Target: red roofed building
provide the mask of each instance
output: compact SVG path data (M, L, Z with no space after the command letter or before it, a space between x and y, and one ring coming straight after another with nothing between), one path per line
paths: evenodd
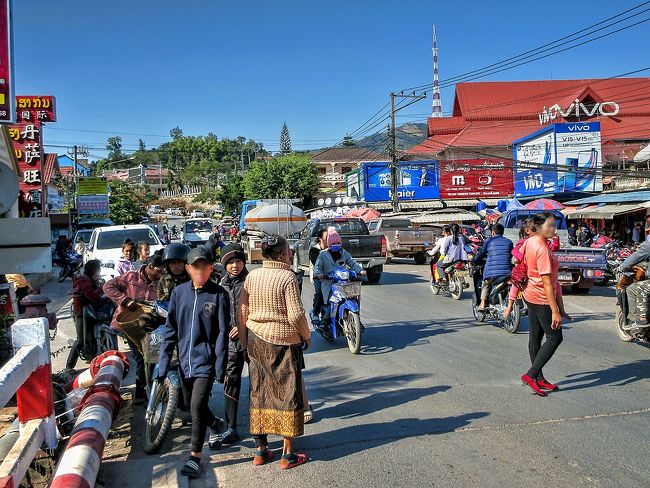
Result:
M630 162L639 150L650 142L650 78L609 78L605 79L494 82L473 82L456 84L452 117L433 117L428 119L428 137L423 143L407 151L408 158L464 159L494 157L512 159L512 142L528 135L551 123L600 121L603 161L612 165L621 166Z

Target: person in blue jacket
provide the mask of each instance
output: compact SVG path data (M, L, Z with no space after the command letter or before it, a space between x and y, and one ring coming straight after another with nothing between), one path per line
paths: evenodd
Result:
M199 474L202 448L205 440L206 428L210 430L209 447L214 450L220 448L219 435L225 425L224 420L213 415L208 405L209 397L215 380L223 384L226 369L228 337L230 321L230 300L226 290L210 279L213 268L213 258L209 250L200 246L188 252L186 268L191 280L175 287L172 293L161 344L158 381L165 379L173 352L177 348L181 383L185 404L189 406L192 419L191 446L190 458L181 470L182 474L195 479Z
M323 299L323 317L320 323L321 327L330 322L330 311L329 300L331 293L331 287L332 281L326 278L335 267L343 266L348 268L360 275L365 275L366 273L350 254L342 248L342 241L340 236L334 227L328 228L327 244L327 248L319 253L314 269L314 277L320 280ZM326 331L330 329L325 327Z
M474 263L485 261L483 276L483 281L481 291L481 301L479 307L479 311L485 310L490 284L496 279L509 277L512 273L512 256L513 244L510 240L503 236L504 232L504 226L498 222L492 228L492 237L486 241L472 261Z

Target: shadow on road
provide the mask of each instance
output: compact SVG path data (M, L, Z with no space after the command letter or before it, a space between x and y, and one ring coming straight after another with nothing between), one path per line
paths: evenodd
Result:
M465 318L447 318L443 321L428 320L395 322L387 323L375 326L369 324L362 338L361 355L369 355L384 354L400 350L410 346L415 346L428 343L430 338L438 335L456 332L461 329L477 327L476 323L472 320Z
M403 273L387 271L383 271L380 284L383 285L393 285L412 284L416 283L427 282L428 280L417 274L413 273Z
M318 414L318 418L338 418L349 419L366 415L374 412L380 410L388 409L397 406L401 406L407 403L418 399L447 391L452 387L448 385L441 385L439 386L420 388L406 388L374 393L365 397L347 401L323 409L319 409Z
M571 379L559 383L564 391L577 390L607 385L618 386L625 386L638 381L650 378L650 358L629 363L616 365L610 368L597 371L593 371L570 374L566 376Z
M455 416L426 419L407 418L386 422L354 425L305 437L301 444L310 455L312 459L325 461L337 459L366 450L390 444L395 441L411 437L416 437L449 433L468 426L475 420L488 416L489 412L474 412Z

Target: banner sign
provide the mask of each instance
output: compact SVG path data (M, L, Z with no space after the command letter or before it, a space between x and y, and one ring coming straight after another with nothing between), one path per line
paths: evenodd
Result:
M42 140L42 133L43 123L56 120L55 101L54 96L16 96L16 119L17 123L10 126L9 132L18 163L21 177L20 179L19 217L43 217L46 206L46 195L43 190L42 176L44 171L44 156Z
M436 199L440 197L440 188L438 184L438 161L407 161L399 162L397 170L398 183L397 188L399 201ZM364 181L365 201L390 201L392 197L392 185L390 163L386 162L371 163L363 163L363 172L362 177Z
M558 175L558 191L572 192L576 191L585 192L602 192L602 166L600 122L581 123L554 124Z
M602 192L602 160L600 122L576 122L572 123L553 124L542 130L513 143L513 156L516 161L514 176L515 196L536 196L561 192Z
M78 179L77 190L77 195L103 195L108 193L108 183L106 179L101 177L81 177Z
M77 207L79 215L98 214L109 214L109 199L108 195L81 195L77 197Z
M512 164L511 162L497 159L469 159L467 160L456 160L440 161L440 196L444 199L462 198L466 199L503 197L512 195L514 190Z
M15 118L14 113L13 60L12 28L11 23L11 0L0 0L0 123L14 122Z
M517 141L513 145L513 158L515 159L514 184L515 195L518 197L535 196L555 193L557 182L557 169L554 144L554 133L552 127L540 133L538 132Z
M362 181L361 170L358 169L346 174L346 194L348 197L352 197L358 200L363 200L363 196L364 192Z

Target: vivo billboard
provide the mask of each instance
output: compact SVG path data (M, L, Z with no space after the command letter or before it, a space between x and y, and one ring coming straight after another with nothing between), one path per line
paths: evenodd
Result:
M440 197L440 193L437 161L403 161L398 163L397 175L398 181L397 188L399 201L414 200L423 200L436 199ZM390 201L392 197L392 183L390 163L386 162L374 162L370 163L362 163L365 194L364 197L366 202L379 201Z

